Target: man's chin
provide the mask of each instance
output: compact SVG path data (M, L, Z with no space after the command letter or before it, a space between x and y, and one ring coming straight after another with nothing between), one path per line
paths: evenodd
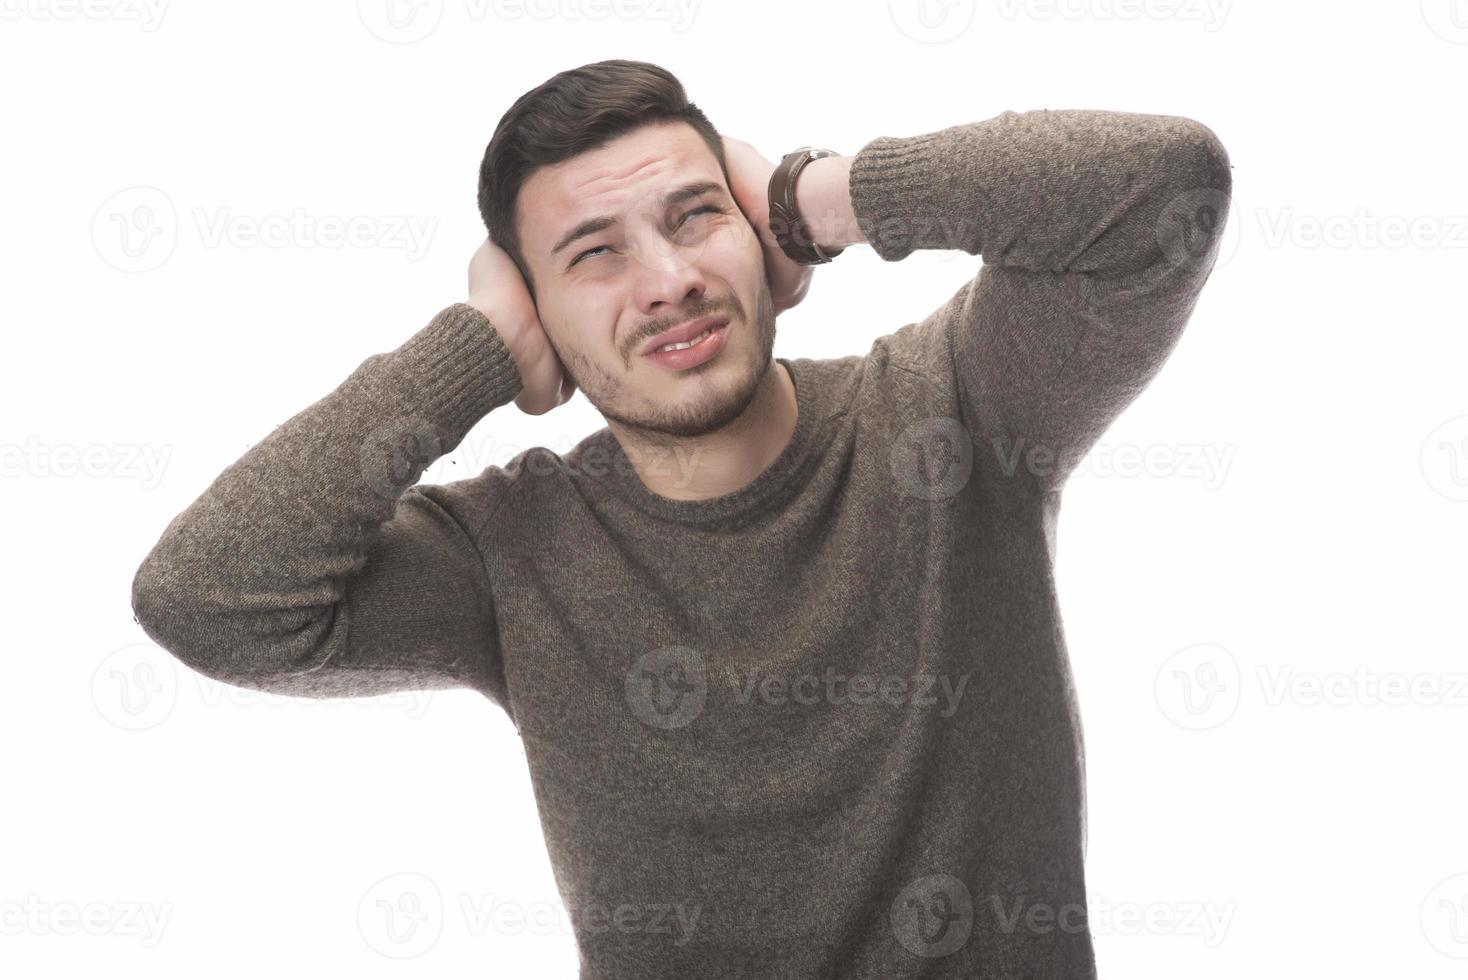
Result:
M732 362L717 366L711 361L708 369L698 373L684 372L670 384L658 386L663 396L641 416L631 418L597 405L604 417L640 434L676 438L696 438L711 435L730 425L748 410L758 389L758 376L750 377L750 367L744 366L742 375L737 374Z

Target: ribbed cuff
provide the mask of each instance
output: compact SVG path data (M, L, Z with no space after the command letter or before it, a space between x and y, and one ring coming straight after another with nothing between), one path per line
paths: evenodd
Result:
M942 221L949 197L964 185L946 171L954 166L953 134L947 129L908 137L878 137L863 145L852 162L849 183L853 212L863 236L877 254L886 261L900 260L919 248L952 247L946 240Z
M432 417L448 427L454 442L493 409L509 402L523 389L523 379L500 333L481 311L465 303L456 303L440 311L432 320L395 351L395 356L405 370L415 395L424 397L421 407Z

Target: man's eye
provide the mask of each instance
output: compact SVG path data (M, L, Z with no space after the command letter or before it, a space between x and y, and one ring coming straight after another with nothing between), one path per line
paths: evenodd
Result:
M607 246L599 246L580 253L572 262L571 265L575 265L581 261L581 259L598 251Z
M710 212L724 214L725 209L712 205L705 205L689 211L683 215L679 222L679 228L690 217L696 214ZM576 256L571 263L573 267L583 258L591 255L609 246L598 246L583 252Z
M709 212L724 213L723 209L713 205L705 205L690 211L683 216L683 221L695 214ZM684 222L680 220L680 226Z

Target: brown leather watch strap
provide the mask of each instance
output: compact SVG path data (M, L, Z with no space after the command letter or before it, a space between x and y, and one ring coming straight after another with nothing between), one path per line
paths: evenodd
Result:
M839 154L832 151L805 146L797 149L785 155L771 176L768 189L770 228L782 250L794 261L802 265L825 264L845 250L844 246L830 251L816 244L804 218L800 216L795 204L795 187L799 175L809 161Z

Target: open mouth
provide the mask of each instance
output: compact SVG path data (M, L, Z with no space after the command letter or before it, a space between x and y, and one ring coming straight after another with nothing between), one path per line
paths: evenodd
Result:
M659 366L675 370L683 370L708 361L717 354L724 344L728 331L728 319L716 323L688 341L664 345L643 356Z

